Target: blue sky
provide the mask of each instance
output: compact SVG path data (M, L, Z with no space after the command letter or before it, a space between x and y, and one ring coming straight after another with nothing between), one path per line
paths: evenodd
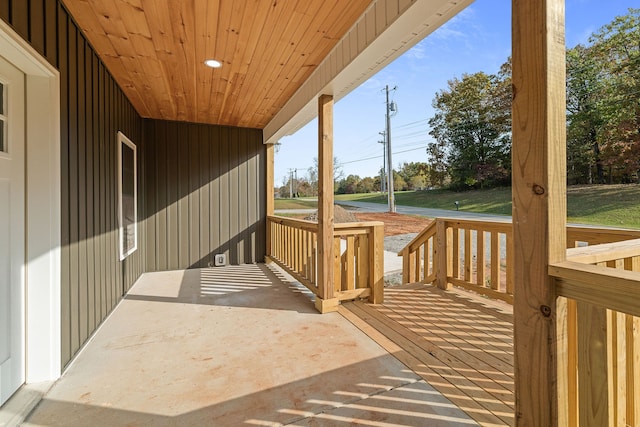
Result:
M415 46L347 96L335 104L334 117L334 154L342 164L345 175L355 174L361 177L377 175L383 163L380 131L384 130L385 101L384 86L398 86L391 96L398 106L398 113L391 119L392 137L392 156L394 169L403 162L427 161L426 146L430 141L428 121L434 114L431 104L436 91L446 88L448 79L475 72L496 73L511 53L511 0L477 0L464 11ZM629 7L638 7L633 0L566 0L566 39L568 48L587 41L590 35L617 16L626 14ZM291 168L298 168L298 177L304 176L317 154L317 121L313 120L294 135L281 139L281 146L275 156L275 185L280 186Z

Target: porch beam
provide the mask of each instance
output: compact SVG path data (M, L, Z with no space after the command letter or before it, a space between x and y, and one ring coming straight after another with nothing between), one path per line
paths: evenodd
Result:
M334 244L333 240L334 228L334 201L333 162L333 95L321 95L318 99L318 242L318 264L317 268L319 296L316 297L316 307L320 312L335 311L337 306L329 301L334 297Z
M557 364L558 359L556 325L557 316L556 295L548 269L549 264L563 261L566 256L566 172L565 69L564 0L512 0L513 111L512 182L515 291L514 296L514 321L516 426L546 425L555 426L563 416L557 397L567 394L559 386Z

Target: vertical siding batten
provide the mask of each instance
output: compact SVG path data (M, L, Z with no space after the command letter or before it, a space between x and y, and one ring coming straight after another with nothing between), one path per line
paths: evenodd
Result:
M69 104L69 140L61 143L67 142L69 147L69 169L61 173L69 173L69 209L70 227L69 256L70 264L69 281L71 305L70 311L71 345L73 354L80 346L79 331L80 327L79 312L79 263L78 259L79 229L79 209L78 166L78 129L77 64L77 42L76 29L69 17L68 29L68 82Z
M70 279L69 249L70 237L69 194L69 173L61 173L61 180L61 290L61 359L63 364L70 360L72 354L71 335L71 326L69 321L71 304L69 283ZM61 142L60 147L61 171L69 171L69 154L68 150L69 130L69 102L68 79L68 59L67 55L68 35L67 26L68 18L62 6L56 6L58 12L56 25L58 61L58 69L60 73L60 100Z

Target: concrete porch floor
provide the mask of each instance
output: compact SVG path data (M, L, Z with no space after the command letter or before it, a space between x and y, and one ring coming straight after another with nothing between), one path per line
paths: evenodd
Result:
M288 425L303 426L331 425L405 426L478 425L412 371L383 349L338 313L318 314L308 296L277 268L260 264L209 269L151 273L143 275L58 381L45 396L24 425L32 426L164 425L267 426Z

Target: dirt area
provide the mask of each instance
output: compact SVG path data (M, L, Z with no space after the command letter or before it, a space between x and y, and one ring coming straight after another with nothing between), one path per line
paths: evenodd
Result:
M341 206L337 205L334 205L334 222L336 223L357 222L362 220L357 217L350 211L345 209ZM318 213L317 211L303 218L306 220L311 221L316 221L317 223L318 217Z
M410 233L417 233L421 231L433 221L427 218L386 212L384 213L353 213L360 221L380 221L385 223L385 236L392 236Z
M417 233L421 231L433 221L427 218L386 212L378 213L360 213L345 209L342 206L334 205L334 219L335 223L354 222L380 221L385 223L385 236L393 236L411 233ZM304 216L303 219L313 221L317 221L317 212Z

